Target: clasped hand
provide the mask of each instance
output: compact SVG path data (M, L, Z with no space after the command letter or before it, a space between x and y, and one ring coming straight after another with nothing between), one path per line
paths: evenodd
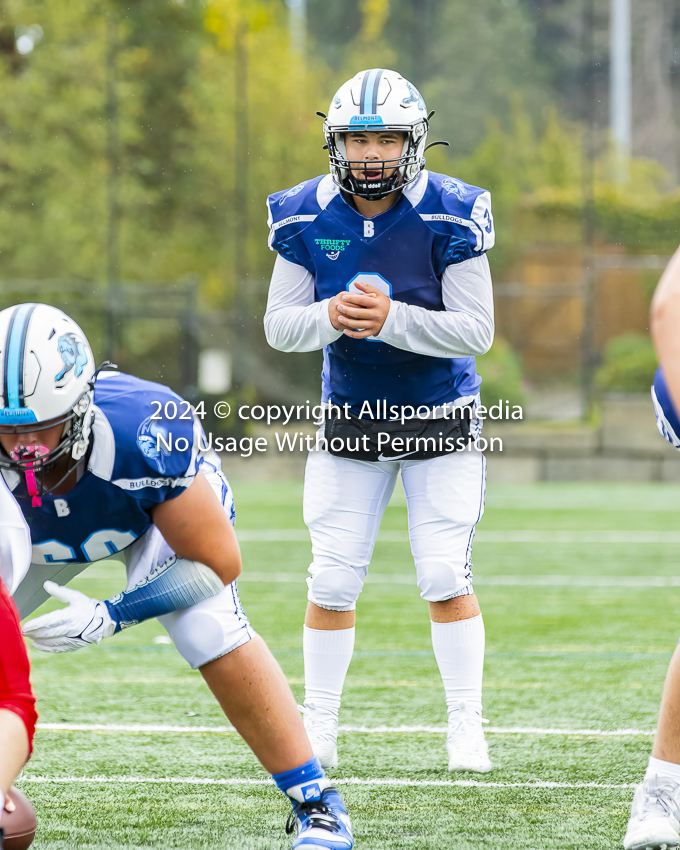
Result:
M361 339L378 335L384 324L390 309L390 299L382 292L374 286L356 281L354 285L362 292L340 292L329 301L329 317L334 328L355 339Z

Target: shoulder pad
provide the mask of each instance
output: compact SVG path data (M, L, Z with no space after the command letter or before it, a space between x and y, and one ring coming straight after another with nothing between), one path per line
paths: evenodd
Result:
M317 189L324 176L320 176L307 181L304 181L293 187L270 195L267 200L269 235L269 246L271 250L278 251L279 245L299 233L311 224L322 210L319 204L317 196Z
M453 262L459 262L484 253L494 246L495 234L491 206L490 193L484 189L468 184L461 180L445 175L429 172L428 186L416 208L422 219L432 230L441 235L453 237L457 245Z
M104 373L96 382L94 403L104 414L109 425L114 446L110 476L114 483L127 482L123 489L133 489L131 482L139 482L138 489L144 489L143 481L149 487L160 489L189 486L196 473L202 430L200 424L195 419L190 405L168 387L121 373Z

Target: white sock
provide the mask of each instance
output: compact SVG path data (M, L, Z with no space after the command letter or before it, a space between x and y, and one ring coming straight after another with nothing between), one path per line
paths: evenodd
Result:
M459 707L459 702L464 701L467 707L481 714L482 708L482 685L485 639L485 633L482 615L450 623L441 623L431 622L433 650L444 685L448 714Z
M305 704L311 703L338 714L340 706L343 687L353 653L355 638L355 628L336 630L317 630L304 626L303 635L303 648L305 679Z
M647 776L659 774L666 776L672 777L676 782L680 783L680 764L665 761L654 757L650 757L646 774Z
M4 793L0 790L0 820L2 819L2 815L4 810L5 801L5 797Z

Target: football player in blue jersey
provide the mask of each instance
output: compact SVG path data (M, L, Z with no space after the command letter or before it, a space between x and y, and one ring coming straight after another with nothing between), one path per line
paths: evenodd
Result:
M346 809L314 756L286 679L262 639L254 632L240 603L236 583L242 564L233 525L233 495L216 454L206 446L202 427L190 405L164 386L117 372L97 373L88 341L79 326L61 311L44 304L23 304L0 311L0 469L31 530L32 564L13 594L22 616L27 616L51 595L67 606L29 621L23 628L38 649L58 653L89 646L146 619L157 617L190 667L198 669L232 723L293 805L287 832L297 832L292 847L346 850L354 845ZM64 586L91 563L120 551L125 555L128 587L108 600L97 600Z
M635 791L630 818L624 840L624 850L663 850L680 846L680 646L672 656L664 687L659 718L652 752L644 778ZM680 451L680 248L663 275L652 301L650 328L655 347L661 364L655 376L652 394L659 432Z
M270 345L283 352L323 350L322 401L344 409L343 416L328 415L319 445L308 457L304 491L304 514L313 550L304 633L305 694L304 719L315 752L326 767L337 767L337 731L342 689L355 644L355 605L362 589L383 514L400 472L407 499L410 541L422 598L429 603L433 647L444 685L449 720L447 741L449 769L488 772L492 767L482 729L483 618L472 587L471 550L475 527L484 512L485 457L473 447L481 425L476 415L480 382L473 356L485 353L492 344L494 328L491 276L486 253L495 243L489 193L455 178L424 170L429 115L418 89L393 70L373 69L361 72L342 86L331 102L324 126L331 172L269 197L270 248L277 252L265 318L265 331Z

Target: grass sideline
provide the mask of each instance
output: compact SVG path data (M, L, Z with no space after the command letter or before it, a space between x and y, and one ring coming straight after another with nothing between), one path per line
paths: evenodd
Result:
M550 734L548 730L651 730L655 725L665 670L676 642L680 597L675 588L579 585L579 577L677 576L680 544L546 542L475 543L474 571L481 578L521 575L538 581L522 587L480 582L477 589L486 622L485 713L493 727L532 727L546 733L489 733L494 772L485 777L458 777L447 773L444 732L345 732L340 735L340 767L332 776L346 780L341 789L353 817L357 850L434 850L491 847L495 850L605 850L620 847L635 782L639 781L652 745L649 735ZM180 850L276 850L291 847L283 829L288 807L237 735L229 732L70 731L64 728L37 732L35 754L19 784L34 803L40 820L35 850L176 848ZM165 632L153 621L110 639L101 646L57 657L30 652L42 723L112 725L223 726L227 723L202 681L170 647L153 641ZM445 704L430 644L427 608L406 578L414 573L407 543L378 541L371 569L388 580L366 585L358 606L357 651L347 682L340 724L354 727L445 726ZM680 487L669 485L551 484L490 488L481 531L680 531ZM250 619L275 652L298 699L302 698L301 628L310 545L304 541L242 543L245 573L299 573L299 582L241 582L240 592ZM302 529L300 483L252 484L236 481L237 529ZM122 566L107 561L90 568L71 585L100 598L121 588ZM406 530L404 493L396 492L382 525L385 532ZM537 582L544 576L567 576L572 583L548 587ZM183 782L158 782L172 776Z

